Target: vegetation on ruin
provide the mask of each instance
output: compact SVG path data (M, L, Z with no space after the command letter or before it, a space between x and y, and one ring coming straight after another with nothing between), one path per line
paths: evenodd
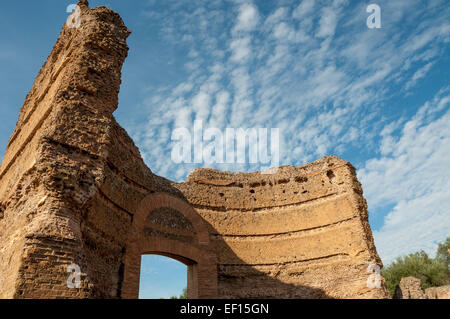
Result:
M389 266L382 270L382 274L386 280L387 287L393 296L395 289L400 282L401 278L411 276L421 279L423 289L450 284L450 272L449 268L450 254L450 237L447 237L446 241L439 244L435 258L431 258L423 251L416 252L403 257L397 257L396 261L392 262Z

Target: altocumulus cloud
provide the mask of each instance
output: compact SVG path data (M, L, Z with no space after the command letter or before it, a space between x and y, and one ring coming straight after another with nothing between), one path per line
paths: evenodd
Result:
M394 204L394 208L385 216L385 224L374 235L377 247L386 262L392 261L398 254L398 247L401 247L403 253L411 253L421 249L428 251L435 251L437 243L450 234L450 179L447 174L450 155L450 89L444 89L432 100L421 107L415 116L404 124L390 123L382 130L382 140L380 146L381 157L367 160L365 166L359 172L369 204L372 209L385 205ZM395 130L400 130L400 135L395 134Z
M140 108L149 111L146 120L136 119L130 131L141 149L147 163L155 173L179 181L184 180L189 172L200 165L178 165L169 160L172 148L171 133L175 128L184 127L192 130L194 120L203 120L204 127L231 128L249 127L280 128L281 164L299 165L327 154L337 155L356 164L368 200L371 216L380 222L374 233L379 252L386 264L398 255L421 249L431 252L437 241L444 239L449 232L449 179L443 173L448 166L449 150L449 83L444 81L438 71L447 68L450 38L450 8L446 0L421 1L387 0L376 1L382 10L382 29L367 29L367 2L340 0L235 1L203 0L187 2L169 0L162 3L152 1L143 15L143 19L151 19L153 26L158 26L158 36L168 48L186 53L177 55L178 64L167 64L168 71L178 74L177 81L171 84L150 83L154 90L143 99ZM217 165L212 168L249 171L261 169L258 165Z

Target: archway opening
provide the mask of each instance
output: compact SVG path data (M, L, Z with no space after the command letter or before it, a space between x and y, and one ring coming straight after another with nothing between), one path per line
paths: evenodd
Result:
M195 280L196 264L194 261L179 256L156 252L141 255L141 264L139 290L139 299L171 299L196 298L196 288L194 284Z
M152 273L152 268L147 266L147 257L142 258L143 255L157 255L172 258L184 264L187 269L187 279L178 281L186 284L188 299L217 298L217 258L210 246L210 236L207 225L199 214L186 202L181 199L162 193L148 195L140 204L136 211L125 251L123 278L121 285L121 298L126 299L171 297L172 293L163 296L158 289L162 284L147 279ZM158 274L153 271L154 276ZM151 292L156 291L156 295ZM174 276L169 274L170 278Z

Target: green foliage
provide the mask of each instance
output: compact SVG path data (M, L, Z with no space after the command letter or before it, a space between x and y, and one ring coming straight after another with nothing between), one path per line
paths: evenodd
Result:
M179 296L181 297L178 299L187 299L187 288L184 288L183 290L183 294Z
M173 296L169 299L187 299L187 288L184 288L183 291L183 292L180 296L176 297L178 296Z
M411 276L421 279L423 289L450 284L449 257L450 237L443 243L439 244L436 258L432 259L423 251L417 252L404 257L399 257L386 268L381 271L386 280L387 286L391 294L393 295L397 286L400 282L401 278Z
M448 237L445 242L439 244L436 256L436 260L439 262L443 263L447 268L448 269L450 265L450 237Z

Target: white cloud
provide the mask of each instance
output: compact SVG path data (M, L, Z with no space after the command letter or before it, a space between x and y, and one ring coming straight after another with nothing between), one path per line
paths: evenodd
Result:
M414 73L410 81L406 83L405 87L407 90L415 86L418 80L419 80L425 77L426 75L430 70L434 64L434 62L431 62L425 65Z
M277 9L276 8L275 12L271 13L266 19L264 23L265 25L270 27L278 23L284 19L286 19L289 12L289 10L285 7L281 7Z
M178 4L159 18L152 16L156 27L160 23L169 27L163 33L170 44L188 53L182 60L189 68L188 76L180 76L177 83L153 97L148 97L145 107L149 109L149 120L138 129L148 133L137 133L135 137L151 168L158 174L182 180L193 166L186 165L181 167L160 159L161 154L170 154L170 141L164 141L160 133L178 126L192 127L194 118L205 119L204 127L255 127L280 128L282 139L281 148L282 164L300 164L326 154L339 154L350 151L364 154L376 147L385 157L398 144L395 135L387 134L379 144L373 138L379 135L387 120L397 122L383 114L386 100L414 77L419 81L426 68L419 72L426 64L435 65L442 54L440 46L450 34L446 27L450 9L443 10L437 6L426 11L421 10L416 2L406 6L402 0L395 0L379 4L384 8L393 8L397 11L383 9L383 29L374 31L365 27L365 4L354 6L348 1L302 1L299 5L285 1L262 14L255 5L246 1L234 1L234 10L225 9L220 1L212 6L209 1L186 3L190 10L180 10ZM259 167L223 167L219 165L215 168L234 170L257 170ZM192 40L181 42L186 34L192 35ZM336 33L338 27L344 31ZM405 118L398 125L404 124Z
M400 135L395 134L396 130L400 129L398 122L387 124L382 132L382 140L380 148L382 156L367 161L364 168L358 172L371 211L387 205L394 205L393 209L385 218L385 222L382 228L374 233L377 248L379 253L385 262L389 262L399 255L413 252L423 249L430 253L434 253L437 242L443 240L450 235L450 179L447 175L450 153L450 95L448 89L440 92L432 101L425 104L412 119L402 125Z
M198 120L207 121L209 117L210 111L210 105L211 99L210 95L205 92L201 91L195 96L193 98L191 102L192 107L196 115L196 120Z
M247 60L250 56L252 52L251 49L251 42L249 37L246 37L242 38L238 38L231 41L230 46L230 50L232 51L232 55L230 59L232 61L238 63L242 62L247 62Z
M252 31L257 25L259 21L259 15L258 8L254 5L250 3L245 3L240 6L239 10L239 14L237 19L237 23L234 28L234 32L241 31Z
M293 17L297 19L301 19L307 15L312 13L312 12L314 8L314 0L303 0L299 5L294 11L293 13Z
M383 261L386 266L394 260L397 256L402 256L422 250L426 251L430 256L434 256L439 242L443 242L450 234L450 187L447 183L446 187L437 192L424 195L408 201L400 201L385 219L385 225L378 231L374 231L373 233L377 250Z
M337 24L338 18L336 13L336 9L327 7L322 10L322 16L321 16L319 29L316 35L317 37L321 37L321 38L325 37L332 36L334 35Z

